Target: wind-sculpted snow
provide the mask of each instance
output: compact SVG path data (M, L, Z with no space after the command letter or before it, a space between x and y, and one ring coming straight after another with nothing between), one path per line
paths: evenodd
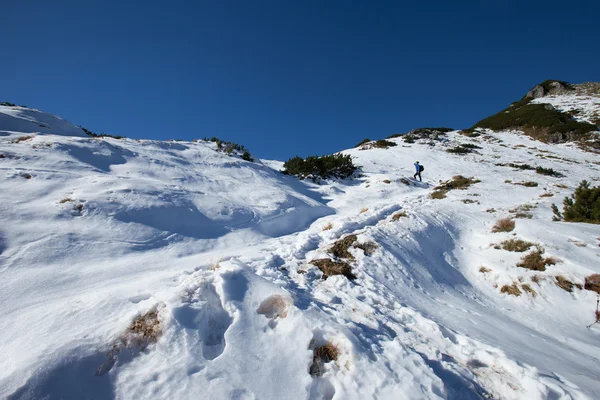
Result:
M443 141L418 140L413 144L392 138L398 145L388 149L348 150L365 174L351 181L303 182L275 171L281 162L251 163L216 152L213 144L102 139L35 134L21 140L23 131L0 137L0 291L0 396L15 399L59 398L224 399L595 399L600 391L599 325L586 328L594 319L597 293L578 287L588 275L599 272L600 226L552 221L551 206L573 191L580 179L600 182L600 161L573 146L537 143L517 132L488 133L474 140L449 131ZM516 266L524 253L503 250L501 242L523 238L557 261L540 272ZM151 311L155 313L157 338L142 345L126 339L134 320ZM433 188L457 175L481 180L464 190L450 189L443 199L430 198ZM339 275L325 276L311 261L326 259L347 264L356 280ZM513 232L491 233L496 220L508 217L516 220ZM464 156L444 151L463 143L475 143L482 148ZM330 248L352 233L354 243L335 257ZM422 183L410 179L416 159L425 166ZM559 177L536 174L534 167L552 168L565 176ZM573 283L570 293L556 284L558 276ZM519 297L502 291L505 285L520 289ZM333 355L321 359L317 350L328 347ZM513 182L537 182L528 188Z
M0 133L7 134L14 132L25 134L37 133L70 136L88 137L80 128L76 127L69 122L58 117L38 110L24 107L18 107L0 106Z

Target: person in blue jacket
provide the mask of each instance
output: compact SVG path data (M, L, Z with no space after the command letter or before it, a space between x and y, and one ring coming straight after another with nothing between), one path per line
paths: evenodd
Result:
M418 161L417 160L414 164L416 171L416 172L413 177L414 180L418 176L420 181L422 181L421 174L421 173L424 169L424 167L418 163L420 162Z

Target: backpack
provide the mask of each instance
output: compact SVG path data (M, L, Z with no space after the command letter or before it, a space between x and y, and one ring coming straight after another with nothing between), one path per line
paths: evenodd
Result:
M419 165L419 172L425 171L424 170L424 166L423 165Z

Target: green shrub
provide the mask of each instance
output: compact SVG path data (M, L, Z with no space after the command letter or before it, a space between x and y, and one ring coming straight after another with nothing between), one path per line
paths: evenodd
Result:
M245 160L250 162L254 162L254 160L249 151L245 150L242 155L241 158Z
M354 148L359 147L365 144L370 142L371 140L368 138L363 139L360 143L359 143L355 146L356 147Z
M284 164L284 173L295 176L301 179L309 178L315 181L319 179L336 178L344 179L351 176L359 168L353 164L351 155L335 154L334 155L316 156L311 156L304 159L297 156L288 160Z
M413 137L409 135L404 135L403 140L405 143L409 143L410 144L415 143L415 141Z
M465 154L472 153L474 149L481 149L481 147L476 145L467 143L468 144L459 144L461 145L445 150L449 153L456 154Z
M525 181L521 182L514 182L513 185L520 185L526 187L537 187L538 185L538 183L537 182L529 181Z
M561 177L565 176L563 174L553 170L552 168L548 168L538 167L536 168L535 169L536 173L549 176L557 177Z
M497 164L494 165L498 166L505 166L522 170L534 170L535 168L527 164L523 164L507 163L501 163Z
M554 220L558 221L563 220L567 222L580 222L600 224L600 187L590 187L590 183L583 179L570 197L565 197L563 201L563 209L562 214L554 203L552 209L554 213Z
M428 136L432 134L445 134L445 133L453 131L455 129L444 127L423 127L425 128L420 128L414 129L409 133L411 134L419 136L424 136L422 135Z
M547 142L552 142L559 143L577 140L586 139L589 133L597 130L597 127L588 123L575 121L569 114L561 112L546 104L534 104L530 103L531 98L523 98L506 109L496 114L477 122L472 129L476 127L491 129L495 131L499 131L511 129L520 129L533 138Z
M108 137L116 139L122 139L126 137L122 136L107 134L103 132L99 134L97 134L89 130L82 126L79 126L79 128L83 130L87 135L92 137L99 138Z
M386 148L397 146L397 144L393 142L386 140L381 139L374 142L373 145L374 148L383 148L388 149Z
M14 103L8 102L0 102L0 106L2 106L15 107L16 105Z
M205 138L201 139L206 142L211 142L216 143L218 152L222 152L228 154L226 155L234 156L242 152L241 158L247 161L253 162L254 160L251 155L249 151L242 145L232 142L222 140L216 137L209 138Z

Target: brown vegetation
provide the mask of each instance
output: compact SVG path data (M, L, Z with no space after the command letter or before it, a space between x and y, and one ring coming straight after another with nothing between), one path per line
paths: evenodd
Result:
M509 218L506 218L498 220L492 228L492 233L505 232L511 232L515 227L515 221Z
M324 372L324 364L333 361L337 360L339 356L339 349L334 345L330 341L324 345L317 347L313 350L313 363L310 368L309 372L311 376L322 376Z
M528 284L522 284L521 287L524 291L530 294L534 297L536 297L537 294L535 290Z
M517 267L519 267L537 271L545 271L547 266L554 265L560 261L553 257L549 257L543 258L542 255L544 252L544 248L538 247L537 249L526 255L522 257L521 262L517 263Z
M452 190L458 189L459 190L464 190L476 183L478 183L481 181L474 178L467 178L460 175L456 175L450 180L442 183L438 186L433 189L435 190L431 193L430 197L434 199L441 199L445 198L447 193Z
M534 243L522 240L523 239L511 239L503 241L500 245L502 249L507 251L516 252L523 252L527 251L530 247L534 246Z
M318 268L323 272L323 279L327 279L331 276L338 275L342 275L349 279L349 280L353 280L357 278L352 272L351 266L347 263L343 261L334 261L330 259L324 258L326 259L319 259L310 261L310 263L314 265Z
M585 284L584 288L587 290L593 291L599 294L600 294L600 274L593 274L585 278Z
M13 141L12 143L18 143L29 140L33 138L33 136L21 136Z
M402 212L398 212L393 215L392 218L393 221L397 221L401 218L406 217L408 217L408 214L404 211L400 211Z
M575 284L566 278L562 276L556 276L555 278L555 282L557 286L564 290L568 292L572 292L574 287L579 288L577 289L582 289L582 285L580 284Z
M291 302L283 296L278 294L276 294L271 296L262 301L257 310L257 314L261 314L270 319L281 318L286 318L287 314L287 310Z
M505 285L501 287L500 292L503 293L515 296L520 296L522 293L517 284L518 283L514 283L511 285Z

